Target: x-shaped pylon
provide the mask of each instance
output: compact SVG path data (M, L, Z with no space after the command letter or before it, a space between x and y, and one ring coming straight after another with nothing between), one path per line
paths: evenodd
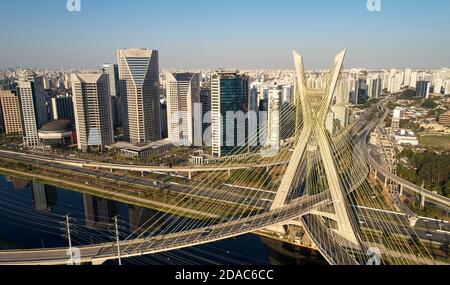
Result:
M331 149L331 145L326 132L325 123L328 112L331 106L334 94L342 67L346 52L345 49L336 56L333 69L331 70L329 84L325 91L320 92L308 89L304 69L302 57L294 51L293 53L297 77L298 90L299 98L301 102L303 115L303 127L289 165L282 180L276 196L271 208L272 210L280 208L284 206L289 192L293 189L297 174L308 144L313 134L317 142L324 167L335 211L334 215L329 213L326 217L335 220L338 224L339 229L337 231L341 236L354 245L358 244L354 229L350 220L349 212L334 158ZM314 214L322 214L319 212L314 212Z

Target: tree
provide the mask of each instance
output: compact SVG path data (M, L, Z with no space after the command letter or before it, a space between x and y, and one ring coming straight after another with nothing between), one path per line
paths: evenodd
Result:
M406 89L406 91L405 89L400 97L400 99L407 99L409 100L418 98L416 96L416 91L413 89Z
M431 99L427 99L420 105L424 108L430 109L434 109L438 106L437 103L433 102L435 101Z

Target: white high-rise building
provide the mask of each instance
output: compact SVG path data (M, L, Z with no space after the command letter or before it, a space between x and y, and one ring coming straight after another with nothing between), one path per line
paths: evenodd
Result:
M419 79L418 74L418 72L412 72L411 74L410 87L412 88L416 88L418 79Z
M397 73L398 72L394 69L393 68L390 72L388 82L388 88L387 86L388 92L393 93L394 93L393 91L395 87L394 88L395 82L395 77Z
M406 112L404 108L398 107L394 109L393 115L393 119L402 120L406 119Z
M341 128L346 127L348 122L348 109L347 104L348 106L350 98L349 83L349 77L344 77L340 80L339 80L335 90L336 104L332 107L332 111L334 114L334 119L338 121Z
M392 77L392 73L390 79L390 85L388 91L391 93L396 93L400 92L403 86L404 75L402 71L401 73L395 73Z
M288 103L292 103L293 101L292 97L293 93L293 87L290 85L284 85L282 88L282 104Z
M159 70L158 51L145 49L122 49L117 52L118 56L120 93L122 100L123 110L122 123L124 131L124 138L132 143L138 143L161 140L160 110L159 79Z
M444 94L446 95L449 95L450 93L450 80L446 80L444 85L445 85L444 89L445 88Z
M408 68L408 69L405 70L404 80L403 84L406 88L407 87L411 86L411 82L412 70Z
M368 97L371 99L377 99L381 97L382 91L382 81L379 75L378 74L374 74L367 77L368 93Z
M444 86L444 80L439 78L437 80L436 78L433 82L434 89L434 93L439 94L441 93L442 89Z
M181 145L192 146L194 143L194 138L201 138L201 118L202 112L196 114L194 107L198 103L200 103L200 82L198 73L166 73L166 91L167 105L168 127L168 136L174 145ZM200 124L195 125L195 119L199 120Z
M104 146L110 145L114 143L113 125L111 111L111 97L109 91L108 76L102 72L95 74L73 74L71 78L75 118L77 134L78 148L83 151L93 148L102 150Z
M38 76L31 70L25 70L20 74L18 82L19 100L22 118L22 126L23 130L22 132L24 144L29 147L33 147L39 145L39 141L38 132L41 126L48 121L44 86L42 77Z
M267 132L268 141L271 146L278 146L281 138L280 131L281 133L281 117L282 95L282 90L278 86L274 86L269 89L268 104Z

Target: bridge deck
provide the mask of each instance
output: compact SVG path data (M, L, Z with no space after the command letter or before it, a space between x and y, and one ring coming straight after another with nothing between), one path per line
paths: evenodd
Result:
M257 215L244 219L218 225L208 228L208 234L204 235L206 228L177 233L146 239L140 239L122 242L120 245L123 250L121 257L132 257L169 251L217 241L256 231L278 223L283 223L306 214L317 206L317 197L309 196L298 200L294 203L279 210ZM0 251L0 265L58 265L67 264L70 260L70 256L67 248L56 248L58 249L38 250L8 251ZM89 263L100 264L106 261L118 258L116 245L111 243L88 246L79 247L80 259L81 263Z

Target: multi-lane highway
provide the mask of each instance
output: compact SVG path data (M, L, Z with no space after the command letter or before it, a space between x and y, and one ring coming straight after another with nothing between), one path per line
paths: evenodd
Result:
M390 180L396 183L401 187L408 189L413 192L423 196L428 200L436 203L445 207L450 208L450 198L448 198L425 189L414 184L393 174L385 169L380 165L376 161L372 156L368 147L367 142L369 134L374 130L377 125L382 124L387 115L389 111L388 109L383 109L385 113L378 122L372 122L367 125L360 133L360 145L364 155L371 166L379 173L386 177Z

